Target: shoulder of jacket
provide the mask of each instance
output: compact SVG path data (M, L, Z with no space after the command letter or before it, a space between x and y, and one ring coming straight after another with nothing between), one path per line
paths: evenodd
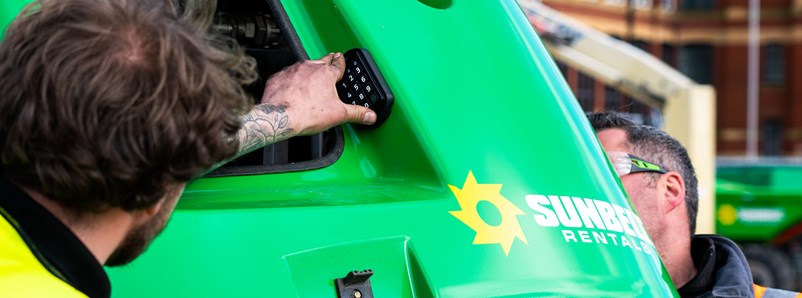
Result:
M757 298L802 298L802 293L785 290L773 288L768 288L755 284L753 285L755 296Z
M0 216L0 292L4 298L23 297L56 297L60 298L85 297L87 296L64 281L55 276L42 265L25 243L19 234L6 219Z
M3 293L3 297L11 298L16 297L34 297L85 298L87 296L61 280L45 272L28 271L26 272L20 272L13 274L5 274L0 277L0 293Z

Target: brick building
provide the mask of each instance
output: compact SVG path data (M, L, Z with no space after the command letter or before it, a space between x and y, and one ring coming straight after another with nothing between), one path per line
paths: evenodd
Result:
M617 38L627 41L659 58L699 83L714 85L717 96L716 138L718 155L743 155L746 151L747 105L748 1L744 0L542 0L543 3L569 16ZM761 155L802 155L802 0L762 0L760 13L759 106L759 150ZM586 110L601 109L616 109L642 115L644 122L649 122L650 109L578 72L563 65L559 65L581 104Z

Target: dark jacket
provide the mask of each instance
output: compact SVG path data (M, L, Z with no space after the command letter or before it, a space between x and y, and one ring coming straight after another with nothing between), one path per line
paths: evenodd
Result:
M724 237L713 235L695 235L692 241L691 248L692 257L698 272L694 278L678 290L682 297L754 297L753 288L753 279L750 268L740 248L732 241Z

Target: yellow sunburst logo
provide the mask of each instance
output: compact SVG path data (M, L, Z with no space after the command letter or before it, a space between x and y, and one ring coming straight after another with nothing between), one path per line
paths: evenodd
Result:
M737 213L737 209L729 204L724 204L719 207L717 212L717 216L719 221L724 225L732 225L736 222L738 218Z
M470 170L462 189L452 185L448 185L456 197L461 209L458 211L450 211L451 214L477 232L473 244L500 244L506 256L508 253L516 237L528 245L528 243L524 235L516 216L526 214L500 194L502 184L478 184L474 176ZM480 201L486 201L492 204L497 208L501 215L501 223L495 226L487 224L478 213L477 206Z

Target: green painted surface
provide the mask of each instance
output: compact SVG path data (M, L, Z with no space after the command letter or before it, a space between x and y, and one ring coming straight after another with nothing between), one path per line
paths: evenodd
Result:
M354 270L374 269L372 282L375 294L388 297L557 295L582 296L670 296L675 294L655 254L620 245L566 241L561 231L573 228L538 226L524 196L529 194L562 195L603 200L623 206L628 205L582 113L555 66L514 1L455 1L446 9L436 9L413 0L350 0L334 1L304 0L282 2L310 57L360 46L369 49L397 98L392 116L379 130L363 131L346 126L344 154L334 165L313 171L199 180L187 190L169 227L146 254L129 268L111 270L116 297L173 296L214 296L334 297L334 279ZM500 244L471 244L478 233L449 213L461 207L448 185L462 188L470 170L479 184L501 184L499 193L523 213L515 217L528 244L515 237L506 256ZM491 223L501 222L489 207L481 203L479 212Z
M397 98L392 116L379 130L365 131L345 126L345 149L340 159L330 166L312 171L196 180L186 191L166 231L142 257L128 267L109 269L114 297L335 297L334 279L354 270L373 269L373 292L380 297L597 296L616 297L668 297L677 295L652 246L622 232L612 232L589 226L574 213L575 228L560 221L555 227L541 224L555 206L527 204L526 195L557 195L593 199L629 209L629 205L574 97L515 1L427 1L445 9L429 7L415 0L288 0L282 2L310 57L360 46L369 49ZM462 206L449 185L465 190L470 171L485 192L466 192L479 202ZM449 212L463 209L478 215L481 235ZM477 236L507 235L496 243L473 244Z
M10 22L17 16L24 6L28 4L31 0L3 0L0 4L0 29L3 29L0 32L0 36L4 36L5 29Z
M798 184L802 176L802 167L794 166L758 166L725 167L717 169L716 196L716 228L717 232L734 240L750 242L770 241L796 225L802 222L802 185Z

